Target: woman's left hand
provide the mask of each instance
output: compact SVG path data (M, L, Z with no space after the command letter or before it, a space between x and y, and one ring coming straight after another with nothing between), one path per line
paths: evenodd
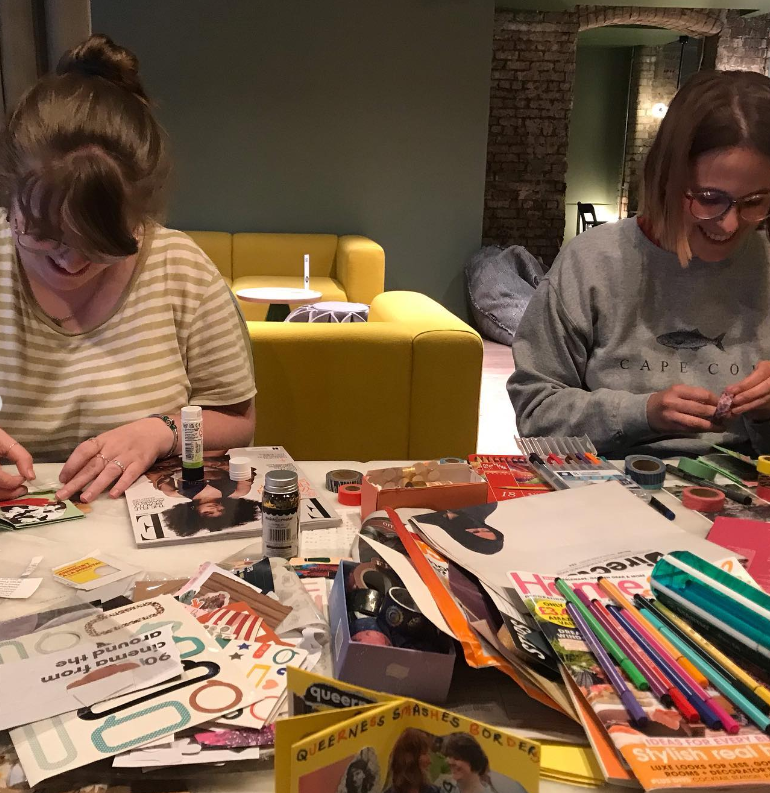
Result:
M173 439L173 431L156 418L144 418L108 431L80 443L72 453L62 469L59 479L65 485L57 491L56 497L63 500L82 490L82 500L88 503L109 487L111 498L119 498L132 483L153 465L158 458L168 452Z
M733 394L734 398L730 412L732 416L739 416L744 415L753 420L762 421L770 419L770 361L760 361L753 372L740 382L725 389L727 393Z

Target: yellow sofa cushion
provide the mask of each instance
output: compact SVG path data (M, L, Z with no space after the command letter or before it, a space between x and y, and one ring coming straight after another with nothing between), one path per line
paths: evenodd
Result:
M277 276L298 277L301 285L305 254L310 254L310 275L329 278L335 277L335 262L338 240L337 235L325 234L238 233L233 235L233 281L248 276Z
M303 288L303 277L300 275L295 277L279 276L254 276L237 278L232 285L232 290L237 294L238 289L251 288L279 287L284 288ZM323 294L317 301L348 301L344 288L334 279L327 277L310 277L310 288ZM249 321L261 321L265 319L269 305L238 300L245 318ZM298 306L291 305L292 310Z
M188 231L187 233L213 262L228 284L232 283L233 277L232 234L225 232L203 231Z

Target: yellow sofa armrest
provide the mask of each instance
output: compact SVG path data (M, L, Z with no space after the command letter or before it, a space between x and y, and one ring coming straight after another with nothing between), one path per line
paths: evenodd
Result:
M385 256L383 248L372 240L362 236L347 235L339 237L337 247L335 263L336 278L342 285L347 295L348 301L370 304L375 296L384 291Z
M417 292L385 292L374 299L370 311L370 324L396 324L409 330L412 340L412 372L408 459L429 459L445 456L465 456L476 451L483 353L482 339L476 331L431 298Z
M394 323L353 323L349 324L249 322L257 388L255 442L259 445L283 445L295 459L352 459L364 461L372 459L404 459L408 448L412 361L412 338L410 332Z

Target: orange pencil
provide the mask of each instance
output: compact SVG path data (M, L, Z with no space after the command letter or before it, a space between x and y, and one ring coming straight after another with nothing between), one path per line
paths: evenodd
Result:
M703 688L710 684L703 674L698 671L692 663L682 656L680 652L648 622L642 617L638 610L629 599L622 594L616 585L602 577L598 577L598 585L619 605L626 609L630 617L645 630L652 634L655 638L669 653Z

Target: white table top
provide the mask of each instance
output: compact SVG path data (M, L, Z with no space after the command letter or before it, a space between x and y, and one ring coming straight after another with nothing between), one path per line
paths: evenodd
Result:
M281 287L263 287L259 288L245 288L237 290L236 296L247 302L277 304L303 304L313 302L322 297L322 292L308 289Z
M33 556L42 555L44 559L36 574L45 578L38 592L30 600L0 600L0 621L68 602L71 590L50 578L50 568L78 558L98 548L142 569L166 577L190 576L201 562L222 560L258 540L245 538L142 549L136 548L130 528L125 498L113 500L103 496L95 501L89 518L13 532L0 532L0 576L18 576ZM256 772L209 775L197 772L189 780L190 793L267 793L274 790L272 769ZM413 461L387 461L363 463L355 461L315 461L297 463L316 490L324 490L326 472L335 468L351 468L364 472L372 468L408 465ZM672 508L678 504L676 523L686 530L705 536L710 525L703 517L682 508L678 501L664 492L659 497ZM39 464L35 466L38 479L34 484L38 486L56 482L61 464ZM540 793L576 793L577 787L545 780L540 785ZM337 511L360 523L359 508L336 505ZM601 788L602 793L620 793L626 789L608 785ZM184 769L180 767L179 776L184 779ZM315 535L326 530L320 529L311 533Z

